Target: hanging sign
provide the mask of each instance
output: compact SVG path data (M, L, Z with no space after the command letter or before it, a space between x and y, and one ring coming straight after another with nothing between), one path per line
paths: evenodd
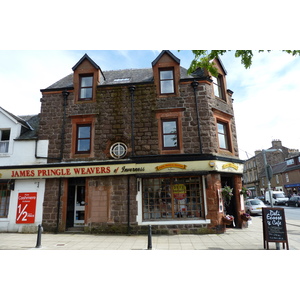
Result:
M18 201L16 217L16 223L19 224L25 224L34 223L35 221L36 203L37 195L36 191L31 193L19 193L18 196Z

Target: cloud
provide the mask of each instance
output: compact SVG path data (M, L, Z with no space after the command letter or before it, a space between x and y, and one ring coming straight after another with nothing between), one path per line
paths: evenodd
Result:
M285 147L292 148L300 148L300 135L296 129L297 125L299 101L300 87L298 81L300 77L300 58L289 55L280 51L273 51L269 53L255 53L253 60L253 64L250 69L246 70L239 66L234 62L227 67L228 73L227 84L229 88L232 82L236 89L234 96L234 107L240 153L240 157L246 159L247 157L245 151L253 155L255 150L270 148L272 139L280 139Z

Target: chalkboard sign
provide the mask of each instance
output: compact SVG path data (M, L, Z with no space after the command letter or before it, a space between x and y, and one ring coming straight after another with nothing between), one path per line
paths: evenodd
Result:
M267 207L262 209L263 223L264 244L264 248L270 249L269 248L268 242L270 242L283 243L283 249L286 242L287 246L287 250L288 249L288 241L287 234L285 217L284 210L283 208L275 208Z

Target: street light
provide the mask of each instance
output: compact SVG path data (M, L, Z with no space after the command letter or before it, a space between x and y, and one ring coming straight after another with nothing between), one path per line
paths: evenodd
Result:
M275 152L279 151L282 152L282 150L280 149L269 149L265 150L262 150L263 157L265 170L265 174L268 181L268 187L270 203L272 208L273 208L272 194L271 187L272 170L270 166L267 164L266 153L267 152Z

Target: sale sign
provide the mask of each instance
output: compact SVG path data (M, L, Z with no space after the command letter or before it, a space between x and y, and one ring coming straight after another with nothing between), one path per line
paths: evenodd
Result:
M16 222L17 224L24 223L33 223L35 222L35 218L36 204L37 195L36 191L31 193L19 193L18 196L18 202L16 218Z

